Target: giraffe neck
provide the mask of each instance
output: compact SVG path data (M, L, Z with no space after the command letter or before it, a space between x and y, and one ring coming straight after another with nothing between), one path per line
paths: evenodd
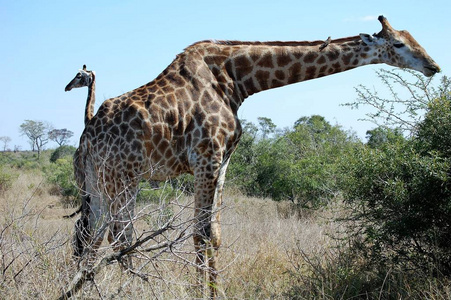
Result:
M234 82L232 104L237 109L247 97L258 92L291 84L334 74L368 64L381 62L368 46L362 42L360 36L351 37L328 41L300 42L269 42L265 43L255 42L211 42L206 48L204 59L221 85L230 84L230 80Z
M91 74L91 82L88 86L88 93L86 105L85 110L85 127L88 123L92 118L94 114L95 98L95 74L93 71Z

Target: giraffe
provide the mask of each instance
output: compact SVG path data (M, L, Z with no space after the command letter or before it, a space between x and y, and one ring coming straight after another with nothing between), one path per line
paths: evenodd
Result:
M80 140L79 168L86 173L79 187L84 190L82 215L76 225L75 244L75 254L80 255L95 251L102 239L107 226L101 226L109 219L109 240L116 245L128 245L132 239L132 226L129 221L133 218L133 207L139 179L165 180L188 172L195 177L194 230L193 234L197 265L209 272L200 271L201 279L209 287L210 297L215 297L217 292L217 260L221 239L219 209L222 205L222 195L226 171L231 156L238 144L242 131L237 112L244 100L251 95L266 90L330 75L366 65L384 63L396 67L414 69L429 77L440 71L440 67L434 61L407 31L396 31L384 16L379 16L382 31L373 35L364 34L326 41L272 42L202 41L188 47L154 80L136 89L114 98L106 100L100 107L97 114L88 122Z
M71 80L65 88L66 93L74 88L80 88L86 86L88 87L88 93L85 110L84 121L85 127L88 123L90 119L91 120L94 114L95 96L95 76L96 76L94 71L89 71L86 69L86 65L83 65L83 69L79 70L75 77Z
M80 88L86 86L88 87L88 94L86 102L84 118L85 127L88 123L90 119L91 120L94 114L95 96L95 84L96 76L95 71L88 71L86 65L83 65L83 68L79 70L74 78L69 82L65 88L66 92L70 91L74 88ZM75 212L71 214L63 217L66 218L71 218L81 212L81 205L80 208ZM79 162L79 149L78 147L74 155L74 162ZM82 170L77 170L79 166L75 164L75 174L79 174L83 176ZM81 177L76 178L79 183L78 185L81 186L83 178Z

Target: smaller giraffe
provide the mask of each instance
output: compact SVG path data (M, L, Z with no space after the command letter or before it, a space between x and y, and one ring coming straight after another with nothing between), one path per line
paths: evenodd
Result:
M84 121L85 127L92 118L93 118L94 114L95 96L95 83L96 75L94 71L89 71L84 63L82 70L81 68L74 78L69 82L65 88L65 92L70 91L74 88L80 88L86 86L88 87L88 94L86 102L85 112L84 117ZM83 168L80 164L79 155L80 155L78 147L74 155L74 168L76 180L78 185L82 186L84 175ZM63 216L63 218L72 218L82 211L82 205L75 212L69 215Z
M85 110L84 121L85 127L92 118L93 118L94 114L95 96L95 84L96 76L95 71L87 70L85 63L82 70L81 68L74 78L69 82L65 88L65 92L70 91L74 88L80 88L86 86L88 87L88 93ZM80 166L78 165L79 161L79 150L77 147L77 151L74 155L74 166L76 170L79 169L81 170L75 172L81 177L76 179L82 182L84 176ZM82 211L82 205L76 211L68 215L63 216L63 218L72 218ZM149 180L151 187L156 189L159 188L159 181Z
M80 88L86 86L88 87L88 93L85 110L84 123L85 127L92 118L94 114L95 94L95 71L88 71L85 64L83 67L69 83L65 88L66 93L74 88Z

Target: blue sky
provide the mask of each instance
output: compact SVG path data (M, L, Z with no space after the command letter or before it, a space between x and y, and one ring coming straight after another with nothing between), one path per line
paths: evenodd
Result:
M0 76L0 136L9 136L12 140L8 146L20 145L23 150L29 149L27 139L19 135L19 127L26 119L50 122L56 128L67 128L75 133L71 143L75 145L83 129L83 119L87 88L78 89L65 93L64 87L84 64L97 72L97 107L105 100L133 89L154 79L187 46L197 41L207 39L260 40L313 40L345 37L365 33L371 34L380 30L380 23L375 19L381 14L387 17L394 29L407 29L443 69L442 75L450 75L451 19L449 15L451 5L449 1L281 1L169 1L113 1L0 1L0 55L1 59ZM259 116L271 118L280 128L289 127L300 117L315 114L323 115L330 122L355 131L363 139L366 131L375 125L357 120L364 117L364 110L353 110L339 105L356 99L354 88L360 84L378 87L375 71L383 65L372 65L346 72L257 94L247 99L239 111L239 117L255 122ZM48 143L48 148L56 147L55 143Z

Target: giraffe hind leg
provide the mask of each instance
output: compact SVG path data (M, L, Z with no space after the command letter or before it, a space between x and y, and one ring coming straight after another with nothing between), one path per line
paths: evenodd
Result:
M89 219L88 212L85 208L82 212L80 217L75 224L75 232L72 244L74 252L73 254L75 258L81 258L82 255L86 246L90 244L91 234L89 228ZM83 201L82 207L88 206L84 202L89 203L90 201L89 196L85 196L82 201Z
M111 213L112 219L109 227L108 240L116 252L124 249L131 245L133 240L133 230L134 208L136 200L137 191L137 187L130 186L114 200L111 206ZM122 263L125 268L132 268L131 256L126 256L126 259Z
M101 245L106 229L106 222L110 220L108 206L101 191L101 186L97 179L98 177L89 159L86 162L85 176L83 184L83 190L81 214L80 218L75 225L75 235L73 240L74 252L74 256L80 258L80 262L86 257L89 263L95 259L95 253Z

